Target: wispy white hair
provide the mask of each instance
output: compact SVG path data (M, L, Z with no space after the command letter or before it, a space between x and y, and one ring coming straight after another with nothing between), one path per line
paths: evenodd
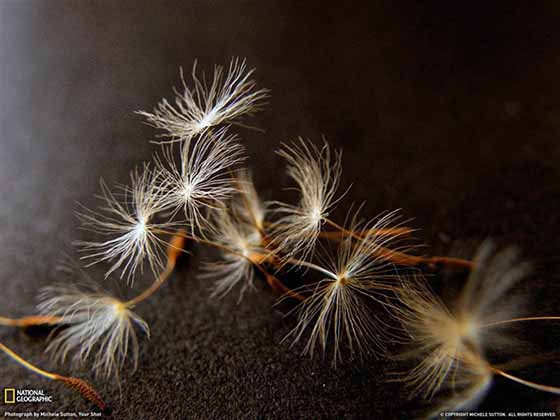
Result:
M305 258L313 253L324 220L337 202L336 193L339 185L341 173L341 151L332 152L326 140L321 148L308 141L300 138L290 145L283 144L283 149L277 153L287 161L287 173L297 184L297 189L300 193L300 200L297 206L284 203L275 203L276 207L272 211L279 217L271 227L271 232L274 246L283 253L298 254Z
M143 262L146 261L151 270L156 273L165 265L165 251L166 243L159 237L161 230L167 227L171 223L155 223L155 215L166 207L166 196L160 186L162 172L158 170L152 170L145 164L142 169L136 168L131 174L131 186L118 185L116 193L111 192L105 182L101 181L101 193L99 197L103 204L98 210L92 210L86 209L78 214L83 229L91 231L107 239L94 241L76 241L77 246L83 254L82 259L91 259L90 265L106 261L112 263L106 274L106 278L117 269L121 270L121 278L126 278L128 282L132 283L136 272L143 269Z
M136 328L149 336L149 328L146 322L128 308L123 302L90 284L83 286L61 284L44 288L39 295L40 302L38 308L42 315L61 317L61 328L55 330L46 351L52 355L56 361L65 362L69 357L74 364L81 366L90 359L94 361L92 370L96 375L106 378L118 377L119 373L129 355L132 359L134 370L138 365L138 343Z
M235 166L244 160L243 150L235 135L228 135L225 127L214 132L208 130L200 137L186 141L181 145L180 162L174 157L172 145L164 147L162 154L156 158L156 165L161 174L162 186L165 191L165 206L173 209L175 213L180 210L184 211L187 222L191 224L192 232L212 228L208 221L208 211L223 208L227 199L238 190L232 174Z
M233 123L240 117L253 114L261 109L268 95L266 89L257 90L255 82L251 79L254 69L248 70L244 59L233 58L226 72L222 66L216 66L209 86L203 73L201 79L197 74L196 61L192 71L193 86L189 87L186 82L181 68L181 78L183 85L183 92L174 89L175 95L175 103L173 104L164 99L157 106L152 113L143 111L137 112L146 118L147 122L157 128L165 131L165 136L172 140L185 140L200 134L206 130L219 125Z
M360 357L365 354L383 351L382 342L384 323L372 310L372 304L377 303L377 310L389 304L388 296L399 283L399 277L392 264L387 259L387 248L399 249L399 235L384 235L378 232L396 225L398 217L397 212L391 212L369 223L360 225L356 215L350 225L350 230L354 231L360 239L347 236L341 242L335 255L329 254L325 257L318 255L323 262L319 267L321 280L296 290L309 293L309 297L299 305L297 325L285 339L291 339L294 343L308 336L303 352L313 354L315 348L319 347L324 353L331 344L333 351L333 365L342 358L341 346L346 344L351 354Z
M452 398L442 403L444 407L472 407L488 390L494 373L485 358L486 349L495 344L503 344L509 340L504 332L497 329L501 321L513 319L519 307L507 304L507 296L514 285L527 274L529 265L516 263L518 253L513 247L493 255L493 245L487 241L480 247L474 262L474 267L457 299L449 304L445 303L428 288L423 280L398 289L401 304L391 308L409 336L406 340L411 349L399 357L416 361L416 366L400 378L411 391L411 396L418 395L430 399L441 390L450 389L454 392Z
M216 279L212 295L221 297L228 293L235 287L240 285L239 302L247 290L254 288L255 264L260 262L262 258L267 252L263 247L263 238L261 232L252 224L242 221L237 214L226 211L216 212L212 220L215 233L212 237L213 242L223 245L224 249L220 251L221 260L205 263L203 267L205 278Z

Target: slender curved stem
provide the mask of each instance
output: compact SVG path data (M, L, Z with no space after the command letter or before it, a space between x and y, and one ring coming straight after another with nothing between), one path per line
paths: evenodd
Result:
M309 268L325 275L334 280L338 279L337 278L336 274L332 273L332 272L321 267L320 266L313 263L298 259L294 258L289 258L285 261L288 263L297 266Z
M78 392L86 399L94 404L103 411L107 410L107 406L95 388L85 381L74 377L67 377L51 372L46 371L32 364L17 354L5 345L0 342L0 350L13 360L25 368L38 375L48 379L60 382Z
M374 234L380 236L398 236L408 234L413 232L415 230L413 228L405 227L397 227L393 228L378 228L380 229L373 228L369 229L368 233ZM332 240L340 240L349 235L345 232L337 229L333 231L322 231L320 234L321 237ZM354 232L361 240L365 237L358 232Z
M506 320L492 322L481 325L481 328L485 328L514 323L518 322L541 321L549 320L552 321L560 321L560 316L535 316L533 317L526 317L514 318Z
M157 277L154 281L151 286L135 297L130 300L123 303L124 306L131 308L153 295L165 282L174 271L177 261L181 253L184 249L186 240L191 238L185 231L181 230L173 234L167 250L167 261L166 268Z
M552 352L530 355L523 356L498 365L493 365L493 367L506 371L514 370L530 366L535 364L545 362L543 361L557 360L560 353L556 351Z
M183 230L179 231L172 231L159 229L155 232L158 233L172 235L175 237L180 238L184 240L191 240L200 244L206 245L226 252L235 254L236 255L241 255L228 247L215 242L211 241L192 235L190 235Z
M166 232L164 233L172 234L176 237L192 240L198 243L218 249L249 261L254 266L264 275L269 286L274 289L279 289L291 297L300 300L306 299L296 292L286 286L276 277L267 272L262 266L262 262L269 262L274 263L272 254L268 254L255 252L248 256L238 252L231 248L215 242L189 235L183 231L178 232ZM158 277L158 278L151 287L140 295L125 304L131 306L141 302L153 294L161 285L172 272L173 268L167 274L168 268Z
M12 327L26 328L31 326L42 325L55 325L62 321L62 317L54 316L27 316L20 318L14 319L0 316L0 325Z
M425 264L430 266L441 265L439 264L460 268L470 269L474 268L474 261L468 260L453 257L437 256L432 257L418 257L419 264Z
M356 239L363 239L365 235L358 232L348 230L337 224L329 219L322 219L328 224L329 224L337 230L331 231L321 231L319 235L324 238L335 241L339 241L348 236L351 236ZM371 228L367 230L368 233L380 236L398 236L408 234L414 232L415 229L408 227L395 227L391 228ZM258 226L254 221L253 225L262 235L266 234L261 227ZM269 227L273 223L266 223Z
M431 257L422 257L410 255L400 251L394 250L384 247L380 247L375 253L375 255L393 262L400 265L415 265L424 264L430 266L441 264L459 268L465 268L472 269L474 265L474 262L458 258L437 256ZM356 232L347 229L333 221L327 218L323 218L324 222L328 225L336 229L344 235L359 240L363 239L363 236ZM331 235L330 234L327 238L335 241L341 238Z
M560 388L558 387L550 386L541 384L526 380L510 374L494 366L490 366L490 369L495 373L501 376L510 380L521 384L534 389L546 392L560 395Z
M30 363L14 352L9 348L0 342L0 349L8 356L13 360L21 365L27 369L39 375L52 380L56 380L57 375L53 373L43 370Z
M151 286L135 297L130 300L123 303L124 306L131 308L153 295L165 282L171 274L175 267L175 263L171 264L168 264L163 272L161 272L151 285Z
M256 267L262 272L266 279L268 285L274 290L280 290L286 295L290 297L300 301L304 301L305 297L286 286L275 276L269 273L263 268L262 268L260 264L255 264Z
M334 228L345 235L345 236L349 236L355 239L364 239L361 235L356 232L347 229L335 222L327 218L323 218L323 221L328 225Z

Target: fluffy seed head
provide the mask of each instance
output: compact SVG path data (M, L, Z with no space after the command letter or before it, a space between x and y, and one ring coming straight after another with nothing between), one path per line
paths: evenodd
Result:
M408 285L399 292L403 306L397 308L399 320L405 325L407 331L413 339L414 349L410 354L405 353L405 358L416 356L419 361L415 367L402 378L411 391L411 395L421 394L425 398L432 398L450 376L454 375L464 363L468 366L468 362L483 361L480 355L476 326L468 319L461 319L452 314L445 304L428 289L419 285L415 287Z
M204 272L203 277L216 279L213 296L221 297L228 293L236 286L240 284L239 302L243 297L245 292L249 289L254 288L255 264L260 264L263 258L268 252L265 248L265 221L267 208L258 195L255 188L248 170L241 170L237 172L236 186L239 192L230 199L226 210L215 212L212 221L214 227L212 237L213 242L223 247L221 251L221 260L203 265Z
M268 94L266 89L257 90L255 82L251 78L254 70L248 70L245 61L233 58L226 72L222 66L216 66L209 86L204 73L201 78L197 75L196 62L193 67L192 75L193 87L187 87L181 68L181 77L183 84L183 91L181 92L175 89L175 104L170 103L164 98L151 113L142 111L137 113L146 117L147 122L157 128L166 131L163 135L171 140L182 140L189 139L213 127L223 124L228 124L245 115L250 115L262 109Z
M417 360L415 367L403 374L398 374L398 380L403 381L410 392L410 396L420 395L431 400L436 393L448 392L450 396L440 399L429 419L444 411L468 410L474 408L486 394L492 382L493 373L483 356L482 349L479 345L478 332L469 319L463 319L452 314L444 303L428 289L420 285L415 287L409 284L399 292L403 306L393 308L410 335L410 351L401 355L399 358Z
M398 235L387 235L380 232L389 227L395 227L396 213L392 212L371 223L360 226L356 217L350 225L350 230L356 233L356 237L347 237L342 240L335 256L327 258L322 257L323 262L320 267L322 280L299 290L304 293L310 293L309 297L299 305L298 324L288 336L295 342L310 334L303 353L313 354L314 349L318 346L325 352L330 341L334 351L333 364L342 358L341 345L346 345L351 353L359 357L383 348L381 341L383 334L383 322L372 310L372 304L388 305L387 293L394 290L398 277L392 266L386 259L387 250L393 242L396 248L399 239Z
M83 259L91 259L90 265L106 261L113 263L106 273L106 278L117 269L121 270L121 278L126 278L128 282L132 283L136 272L143 269L143 262L146 261L151 270L155 273L164 266L165 244L158 236L160 230L170 225L170 223L159 224L154 222L155 215L166 207L166 197L159 185L162 173L157 170L151 170L146 164L142 169L135 169L131 174L131 186L118 186L117 193L113 194L102 179L101 184L101 193L100 198L104 204L96 211L87 209L77 215L82 223L82 228L93 232L107 239L98 241L76 241L80 251L84 253Z
M313 144L300 138L297 142L285 146L277 153L287 161L287 173L296 183L301 196L297 206L277 202L273 211L280 217L271 227L273 243L279 251L291 254L301 253L303 259L313 253L324 220L338 201L335 197L341 174L341 154L338 150L332 153L328 143L324 142L323 146L319 148Z
M528 270L528 264L514 264L518 253L511 248L492 256L492 245L487 241L481 247L475 259L475 266L465 284L458 299L451 305L444 304L421 280L414 285L408 284L398 292L402 304L393 308L395 314L403 326L409 337L406 341L413 350L402 354L401 358L415 360L417 364L411 371L404 374L401 379L411 391L412 396L419 394L430 399L441 390L449 389L455 394L452 399L444 401L444 407L470 407L484 395L490 385L493 373L485 357L485 350L492 345L507 343L507 336L497 329L501 321L506 321L517 315L513 306L508 305L506 296L515 283L525 276Z
M47 352L51 353L56 361L65 362L71 353L72 363L82 366L88 359L94 360L92 370L99 376L105 378L118 377L119 372L124 365L128 355L131 355L134 370L138 362L138 342L135 327L149 335L149 329L147 324L121 301L90 285L81 288L73 285L59 285L45 288L39 294L40 302L38 308L41 313L48 316L62 317L61 327L51 340L47 348Z
M237 285L241 285L239 297L239 302L247 290L254 287L254 264L258 264L266 251L262 246L263 238L260 231L252 224L245 222L235 213L231 214L226 211L216 212L212 220L215 227L215 233L212 238L213 242L225 247L221 252L221 261L210 262L204 265L204 277L216 279L213 296L221 297L228 293Z
M212 228L208 221L208 211L214 209L223 209L226 200L237 190L231 172L234 166L244 160L243 150L235 135L227 135L226 128L213 132L209 131L197 139L188 140L181 145L180 162L175 159L172 145L164 148L162 154L156 158L156 164L162 179L162 186L166 192L164 202L166 206L176 211L183 210L194 234L195 229L202 230Z

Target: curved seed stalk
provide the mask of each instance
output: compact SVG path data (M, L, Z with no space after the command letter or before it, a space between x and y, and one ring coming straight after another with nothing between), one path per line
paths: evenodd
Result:
M48 379L60 382L71 388L82 395L83 398L97 406L101 411L105 412L108 407L100 395L95 389L94 387L84 380L73 377L67 377L51 372L46 371L41 369L27 361L13 351L4 344L0 342L0 350L10 358L28 370L36 374Z

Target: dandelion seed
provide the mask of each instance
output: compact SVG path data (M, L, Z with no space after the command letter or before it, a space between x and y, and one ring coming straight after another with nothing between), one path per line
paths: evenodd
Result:
M429 290L423 282L418 282L413 286L408 284L398 291L402 306L396 306L392 308L397 318L403 326L409 337L406 341L413 350L403 354L400 358L416 360L417 364L411 371L403 375L401 379L411 391L411 396L420 395L431 400L440 390L449 389L455 394L451 399L444 402L445 407L464 407L471 406L483 396L490 385L493 372L484 355L487 348L494 344L506 343L508 339L503 332L491 327L503 320L511 319L515 309L507 303L504 297L514 284L527 274L528 264L514 264L518 254L512 248L492 256L492 245L487 241L480 249L475 260L475 268L471 273L455 305L448 306Z
M238 191L229 201L227 210L216 212L212 220L213 230L212 241L220 247L222 260L209 263L203 266L204 273L203 277L216 279L212 296L221 297L228 293L235 287L240 284L239 302L241 301L246 291L254 288L255 266L265 261L270 253L266 248L265 229L265 223L267 208L258 195L255 188L248 170L244 169L238 171L235 183Z
M126 304L91 285L82 288L72 285L60 285L44 288L39 296L40 302L38 309L44 315L62 317L61 324L65 326L59 330L47 347L47 352L52 354L57 361L64 362L73 352L72 361L77 365L83 365L89 358L93 359L93 370L97 376L106 378L117 377L129 354L133 361L133 369L137 368L139 347L135 327L149 336L149 328L146 322L128 308Z
M196 63L193 68L192 75L194 86L190 89L185 82L181 69L181 77L183 84L183 92L175 91L175 101L174 105L163 99L151 113L143 111L138 112L155 128L167 131L164 135L172 140L182 140L189 139L202 133L206 130L219 125L233 123L237 119L245 115L250 115L262 109L269 92L265 89L256 90L256 83L250 78L255 70L248 70L245 61L236 58L231 61L227 73L222 66L215 67L211 85L207 86L204 73L201 80L197 74Z
M221 254L221 260L205 264L203 268L204 272L203 277L216 279L212 296L222 297L231 291L236 285L241 285L239 297L240 302L247 290L254 288L254 264L259 264L267 252L262 246L263 238L261 232L252 224L241 221L235 213L231 214L226 211L216 212L212 220L215 227L216 234L212 237L213 242L223 247Z
M81 258L93 260L89 265L107 261L113 263L106 273L106 278L117 269L121 270L121 278L126 277L128 282L132 283L136 272L143 269L143 263L145 259L152 272L157 273L164 265L166 244L158 235L161 231L173 223L155 223L154 219L157 213L164 209L166 204L166 195L159 186L161 172L157 170L151 170L145 164L142 170L136 169L131 174L131 187L119 186L119 194L113 194L102 180L101 187L102 194L98 197L104 202L102 207L97 211L87 210L77 215L82 223L82 228L110 238L104 241L77 241L80 251L86 254Z
M299 204L295 206L279 202L273 210L280 218L271 226L274 246L280 251L294 255L300 253L304 259L313 253L324 220L340 198L335 198L341 175L341 153L337 151L333 154L328 144L325 142L321 149L310 143L300 138L298 142L285 146L278 154L288 161L287 173L297 184L301 195Z
M230 173L236 164L241 163L244 159L242 146L238 143L236 135L227 135L227 129L223 128L215 132L207 132L195 141L186 141L181 148L181 161L177 162L173 154L172 146L165 148L160 156L156 158L156 164L161 174L162 184L166 190L165 205L176 212L182 209L194 233L195 228L200 230L211 229L208 219L207 211L224 208L224 202L237 190Z
M419 286L413 287L409 285L400 291L400 298L403 306L395 309L401 322L410 336L415 349L410 353L405 353L404 358L418 358L419 362L414 369L407 373L403 380L410 390L412 396L420 394L425 398L431 399L440 389L446 380L453 375L459 369L462 360L477 360L479 356L474 356L480 351L476 328L469 319L461 319L454 316L443 302L426 288Z
M343 343L347 345L351 354L359 357L367 353L383 349L382 341L383 335L383 321L373 313L371 304L375 302L383 306L388 305L387 294L395 289L398 277L391 263L379 256L379 250L387 247L394 243L397 250L398 236L379 235L374 232L394 225L397 218L396 212L392 212L371 223L360 226L355 215L350 227L363 238L356 241L349 237L342 239L335 258L322 258L325 262L319 266L303 261L291 259L291 263L316 270L323 278L318 282L296 290L308 291L312 294L299 306L297 325L285 339L290 338L294 343L300 340L309 333L309 337L303 352L312 355L316 347L320 347L324 354L331 340L334 351L333 364L342 358L341 347Z
M411 397L420 394L431 401L436 393L447 391L452 395L441 400L429 418L442 412L473 408L486 394L492 382L493 373L481 353L475 325L469 320L456 318L439 298L422 286L414 287L408 285L399 292L404 307L396 307L399 318L412 338L410 343L413 350L400 356L400 358L418 360L417 366L399 378L410 391Z

